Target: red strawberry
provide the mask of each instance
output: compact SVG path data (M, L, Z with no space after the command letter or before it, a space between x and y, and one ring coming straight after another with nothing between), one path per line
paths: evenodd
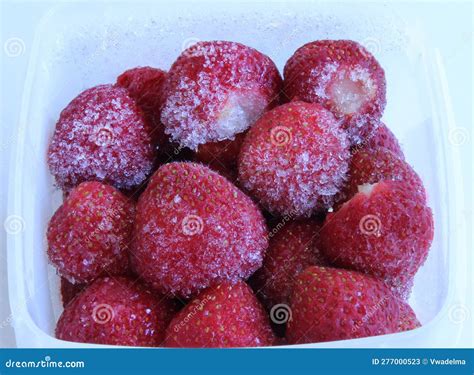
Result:
M380 335L395 332L397 328L399 317L399 310L397 301L383 282L371 277L353 271L313 266L299 274L295 282L290 302L292 316L288 323L286 337L290 344L298 344L340 340Z
M137 67L126 71L117 78L117 85L125 88L131 97L135 100L137 104L144 113L148 121L153 127L153 137L157 144L163 146L168 142L168 138L164 132L164 128L160 120L160 108L162 101L162 94L163 86L167 73L163 70L146 66L148 67Z
M415 191L404 182L392 181L385 181L372 185L363 185L361 191L334 213L328 215L321 231L321 246L324 254L330 262L342 267L358 270L386 280L397 295L406 290L405 284L411 282L416 272L426 259L433 237L433 216L430 208L426 206L425 200Z
M270 234L276 233L270 237L269 248L265 256L262 268L257 271L253 277L253 281L259 297L261 297L265 305L269 310L274 306L278 304L288 304L293 282L298 274L311 265L327 265L326 261L323 257L318 247L320 225L316 222L312 220L307 220L303 221L296 221L287 223L279 230Z
M291 215L293 217L308 217L315 212L323 211L332 206L335 195L339 192L345 181L349 158L349 145L345 134L332 114L319 105L301 102L292 102L273 109L262 116L252 127L246 136L239 157L239 178L244 188L250 192L269 211L275 214Z
M375 131L370 134L364 142L358 145L354 146L352 153L355 153L360 150L374 150L380 148L384 148L389 150L401 159L406 159L400 145L396 137L384 123L380 122L378 126Z
M62 277L61 276L60 283L60 290L62 301L63 307L64 307L78 294L87 287L87 284L73 284L69 282L66 278Z
M68 105L62 112L56 126L48 151L48 165L58 184L63 190L68 190L85 181L96 180L110 184L120 189L128 190L138 186L146 179L153 169L155 156L152 140L152 128L145 119L143 113L129 95L126 89L110 85L101 85L84 91L72 101Z
M363 149L355 153L351 160L349 172L349 180L343 192L344 200L348 200L358 192L358 186L365 184L374 184L378 182L386 180L399 181L404 181L407 187L410 187L413 191L418 193L423 200L426 200L426 193L421 179L418 175L408 163L387 149L381 148L377 148L373 150L367 150Z
M159 292L165 294L169 293L179 296L188 297L213 284L228 280L235 281L241 278L247 278L261 266L264 252L267 247L267 232L263 216L253 202L244 194L223 177L203 165L192 163L169 163L159 168L152 178L146 190L139 199L136 216L134 249L131 260L136 272Z
M399 305L400 313L398 329L397 331L400 332L411 330L421 327L421 323L418 320L415 313L409 304L403 301L399 301Z
M85 182L72 190L64 202L55 213L49 223L47 232L48 246L48 255L51 262L57 269L59 274L74 284L88 283L105 273L114 275L123 274L128 271L128 250L132 237L134 206L122 193L110 186L105 185L99 182Z
M251 48L238 43L223 41L198 42L183 52L171 67L164 89L166 96L162 109L161 120L172 139L181 145L195 150L201 144L231 139L237 134L245 131L261 114L265 109L273 104L278 98L282 82L277 68L270 58Z
M164 70L148 67L138 67L130 69L121 74L117 79L117 85L126 88L130 95L137 103L147 115L151 115L153 119L159 120L159 115L157 119L154 112L159 109L162 99L162 87L167 74ZM157 121L151 121L154 123Z
M166 299L158 299L138 283L127 278L122 277L114 278L106 277L95 281L67 305L58 321L56 329L56 337L62 340L78 342L114 345L141 346L158 346L163 343L165 336L165 330L172 313L173 305Z
M297 50L287 62L284 69L284 87L285 93L290 100L294 99L323 104L325 108L331 110L337 117L342 119L352 144L360 144L377 127L386 103L386 85L384 71L371 53L355 41L347 40L320 40L306 44Z
M248 285L241 280L234 284L225 282L213 287L209 288L202 292L174 317L166 331L166 347L197 347L201 348L224 347L239 347L270 346L274 343L275 339L269 323L267 315Z
M196 159L201 162L208 164L212 169L217 171L224 176L234 182L237 178L237 162L240 149L246 134L245 132L237 134L233 140L225 140L217 142L211 142L200 145L196 154Z

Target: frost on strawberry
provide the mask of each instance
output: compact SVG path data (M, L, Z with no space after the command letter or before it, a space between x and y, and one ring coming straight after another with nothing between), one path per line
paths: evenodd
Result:
M390 150L385 148L376 148L372 150L366 149L362 149L354 153L351 159L349 171L349 179L341 193L341 198L338 199L338 204L348 200L358 192L360 186L366 184L374 184L381 181L401 181L405 182L405 186L420 195L421 199L426 201L426 193L421 178L405 160L400 158Z
M332 114L318 104L299 102L295 101L275 108L262 116L252 127L246 136L239 155L239 179L245 189L267 210L276 215L290 215L295 218L308 217L315 213L323 212L333 205L336 194L340 192L347 178L349 156L349 143L345 134Z
M58 321L55 334L58 339L76 342L115 345L142 346L161 346L165 338L165 330L173 313L174 306L170 301L164 298L159 298L144 288L139 282L123 277L107 277L96 280L66 306Z
M112 185L118 189L129 190L138 186L147 178L152 171L155 159L155 153L152 138L152 128L135 102L124 88L111 85L101 85L86 90L70 102L61 113L48 149L48 162L49 168L59 187L67 191L85 181L96 180Z
M261 266L264 253L268 245L266 224L263 217L254 202L226 179L210 169L200 164L185 162L165 164L154 174L147 188L140 198L137 207L134 244L131 259L134 270L160 293L188 297L195 295L201 290L215 283L230 280L246 279Z
M321 40L310 42L299 48L287 62L284 69L284 88L286 96L291 100L295 99L310 102L319 103L333 112L335 116L341 119L353 145L361 143L377 128L386 104L386 88L385 75L383 70L373 55L357 42L349 40Z
M369 184L360 186L360 192L342 206L334 213L329 213L321 230L321 244L322 250L328 260L338 266L357 270L361 272L367 273L385 280L395 293L404 298L408 298L409 290L414 276L426 259L433 239L434 230L432 210L426 205L424 198L403 181L382 181L373 185Z
M128 270L128 253L132 238L134 214L134 204L126 197L113 187L97 182L85 182L72 190L64 202L55 213L48 224L47 234L49 259L56 268L59 274L73 284L89 283L96 278L105 274L118 275L125 274Z
M278 99L282 83L279 72L272 60L254 49L238 43L223 41L198 42L183 52L172 66L165 84L165 96L161 116L167 134L182 146L196 150L200 144L234 139L237 134L246 131L258 117Z

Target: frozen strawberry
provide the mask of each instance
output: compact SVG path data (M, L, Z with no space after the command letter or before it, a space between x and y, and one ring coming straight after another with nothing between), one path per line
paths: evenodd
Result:
M67 305L58 321L56 329L56 337L62 340L87 343L134 346L158 346L162 344L165 338L165 330L170 318L172 306L167 299L158 299L137 282L127 278L121 277L114 278L107 277L96 280Z
M217 171L221 174L233 181L237 178L237 162L240 149L246 133L238 133L233 140L227 140L216 142L211 142L200 145L196 154L196 158L197 160L209 165L212 169Z
M102 181L123 190L131 189L141 184L151 172L154 164L154 149L152 141L152 130L142 112L124 88L110 85L100 85L84 91L72 101L68 105L61 113L54 132L48 151L48 163L51 172L54 176L58 185L64 190L68 190L85 181L92 180Z
M139 106L146 114L151 116L152 124L159 120L156 111L158 111L161 104L162 92L163 84L167 73L160 69L150 67L138 67L130 69L121 74L117 79L117 85L126 88L130 96L136 101Z
M51 262L57 269L58 273L74 284L87 283L104 274L120 275L128 272L128 250L132 237L134 214L134 205L121 193L113 187L97 182L84 182L70 192L68 197L55 213L49 223L47 232L48 246L48 255Z
M391 289L392 293L398 298L403 301L408 301L411 294L413 288L415 275L405 275L407 276L397 279L390 279L390 278L386 280L388 285Z
M399 323L397 331L400 332L412 330L421 327L421 323L419 322L415 313L409 304L403 301L399 301L399 311L400 309Z
M163 86L167 73L163 70L146 66L147 67L138 67L130 69L121 74L117 79L117 85L126 88L129 94L136 102L138 106L144 113L148 121L153 127L153 140L162 147L168 142L168 138L164 132L164 128L160 120L160 108L162 101L162 94Z
M258 296L262 299L265 305L269 310L274 306L280 304L288 304L293 282L298 274L311 265L328 265L318 248L319 235L320 225L315 221L309 220L291 222L286 224L270 238L269 247L264 259L262 268L257 271L253 277L252 280Z
M264 310L248 285L241 280L235 283L225 282L209 288L202 292L174 317L166 331L166 346L173 347L197 347L202 348L225 347L240 347L271 346L275 340L268 318Z
M381 148L377 148L373 150L367 150L363 149L355 153L351 160L349 172L349 181L345 188L345 200L347 200L356 194L360 185L367 184L374 184L378 182L386 180L397 181L404 181L408 187L419 194L424 199L426 199L426 193L422 181L418 175L406 161L400 158L388 149Z
M373 185L362 185L359 193L347 202L336 212L328 215L320 233L321 247L324 254L330 262L342 267L354 269L384 279L394 290L397 295L397 289L405 289L404 285L411 282L415 274L426 259L433 237L433 216L430 208L426 206L425 200L405 182L393 181L384 181Z
M241 278L247 278L261 266L264 253L268 244L266 226L262 215L253 201L219 174L200 164L181 162L175 162L161 166L153 176L147 188L139 199L136 218L134 248L131 259L136 272L159 292L184 297L188 297L213 284L228 280L235 281Z
M308 268L297 276L290 301L291 309L291 318L288 323L286 337L290 344L312 343L365 337L392 333L396 331L399 318L399 309L396 299L382 281L376 279L357 272L325 267L313 266Z
M237 134L245 131L267 108L272 106L278 98L282 83L278 70L272 60L254 49L238 43L223 41L210 41L196 43L181 54L171 68L164 89L166 95L162 110L161 119L165 127L165 132L181 145L196 150L200 144L231 139Z
M352 152L355 153L360 150L374 150L380 148L384 148L389 150L401 159L406 159L400 145L397 139L387 126L381 122L380 122L378 126L375 131L370 134L364 142L358 145L354 146Z
M345 134L331 113L318 104L299 102L295 101L275 108L262 116L252 127L246 136L239 155L239 179L243 187L259 200L260 204L273 214L290 215L295 218L308 217L313 213L323 211L332 206L335 196L345 183L349 159L349 144Z
M284 88L286 96L291 100L295 99L322 104L325 108L330 110L339 118L343 120L344 127L348 132L351 143L356 144L362 143L367 136L377 127L386 103L386 85L384 71L371 53L355 41L345 40L319 40L301 46L287 62L284 69Z
M87 284L73 284L69 282L66 278L62 277L61 276L60 283L60 290L62 302L64 307L78 294L87 287Z

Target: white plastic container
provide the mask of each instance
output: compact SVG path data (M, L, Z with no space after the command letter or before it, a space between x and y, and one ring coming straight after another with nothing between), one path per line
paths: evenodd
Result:
M280 69L296 49L304 43L318 39L353 39L362 43L372 51L386 71L388 94L387 106L383 119L401 141L407 159L422 176L435 217L435 237L428 260L417 275L410 302L424 325L419 329L404 333L361 339L310 345L317 347L396 347L443 346L446 335L455 339L462 328L462 324L447 326L446 318L461 291L455 281L459 265L459 252L465 249L459 227L463 195L459 182L458 157L456 148L449 144L455 133L442 59L419 20L409 16L410 10L400 6L317 3L248 3L200 2L196 4L173 1L169 5L147 4L138 5L86 4L60 6L52 10L42 22L34 43L25 88L16 146L13 152L9 182L9 214L17 216L24 230L18 234L8 236L8 264L10 301L18 347L84 347L89 345L63 342L54 338L55 323L61 311L58 278L47 262L45 232L49 219L62 200L61 193L55 189L46 164L46 151L55 123L62 108L81 91L97 84L114 82L118 74L130 67L148 65L167 69L182 50L198 40L220 39L238 41L256 48L272 57Z

